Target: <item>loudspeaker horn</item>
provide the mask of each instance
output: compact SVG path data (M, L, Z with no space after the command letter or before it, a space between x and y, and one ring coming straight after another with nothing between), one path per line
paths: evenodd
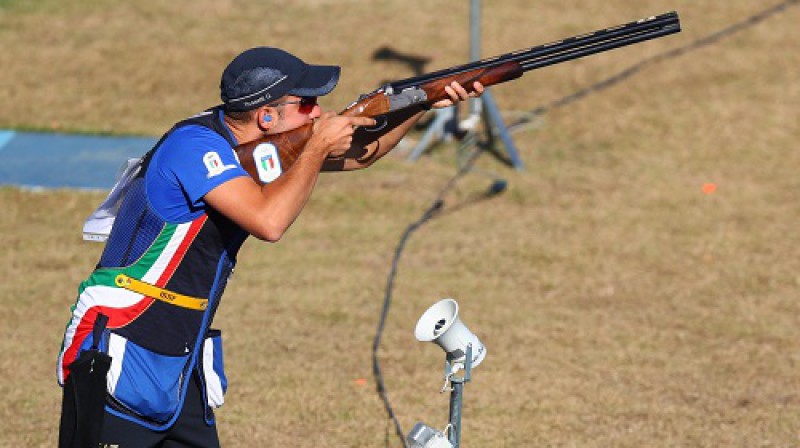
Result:
M453 298L445 298L431 306L421 317L417 323L415 331L415 336L418 341L425 342L432 342L440 346L447 354L448 360L454 363L465 363L467 346L472 344L472 367L479 365L483 360L486 354L486 349L477 336L472 333L461 320L458 315L459 309L458 303Z

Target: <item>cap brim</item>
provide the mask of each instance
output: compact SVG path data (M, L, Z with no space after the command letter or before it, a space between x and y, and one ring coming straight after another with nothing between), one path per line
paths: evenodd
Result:
M287 93L298 96L322 96L328 94L334 89L338 82L340 74L340 67L336 66L308 65L308 69L305 76Z

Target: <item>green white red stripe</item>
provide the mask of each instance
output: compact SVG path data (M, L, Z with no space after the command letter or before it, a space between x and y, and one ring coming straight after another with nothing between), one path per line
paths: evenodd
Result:
M102 313L109 317L108 328L119 328L133 321L151 305L155 299L117 287L114 282L116 275L121 273L161 287L165 286L177 268L191 243L207 220L207 215L203 215L192 222L180 224L166 224L146 252L132 265L120 268L102 268L97 270L85 281L80 285L78 298L72 309L72 317L67 326L58 363L57 373L59 384L63 385L67 375L67 366L74 361L83 342L91 332L94 321L98 313Z

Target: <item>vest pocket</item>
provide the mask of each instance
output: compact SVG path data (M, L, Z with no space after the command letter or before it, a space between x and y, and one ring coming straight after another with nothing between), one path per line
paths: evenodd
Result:
M216 329L209 329L202 350L202 368L206 391L207 403L211 408L219 408L224 402L224 395L227 389L227 379L224 372L222 342L221 331Z
M118 404L138 415L157 422L165 422L172 418L179 408L181 387L184 379L184 373L191 353L179 356L172 356L156 353L140 346L115 333L111 333L108 342L108 353L112 358L112 364L107 376L107 385L108 391Z

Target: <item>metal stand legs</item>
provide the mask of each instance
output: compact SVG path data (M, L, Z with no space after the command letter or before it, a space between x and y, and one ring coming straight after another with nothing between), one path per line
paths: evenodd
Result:
M458 125L456 121L456 108L452 107L445 109L436 109L433 121L429 124L427 129L420 140L408 156L408 160L415 161L421 156L428 147L432 145L434 138L441 142L446 140L453 136L458 129Z
M487 131L488 147L493 148L496 132L505 147L511 165L516 169L520 170L525 169L516 147L504 123L491 93L488 88L479 99L470 101L470 116L459 125L456 118L457 114L456 108L440 109L436 110L436 115L421 139L406 158L411 161L415 161L430 147L434 140L445 141L454 136L460 131L471 132L476 126L478 121L483 120ZM471 0L470 23L470 56L473 61L480 60L480 0ZM486 112L481 115L481 108Z

